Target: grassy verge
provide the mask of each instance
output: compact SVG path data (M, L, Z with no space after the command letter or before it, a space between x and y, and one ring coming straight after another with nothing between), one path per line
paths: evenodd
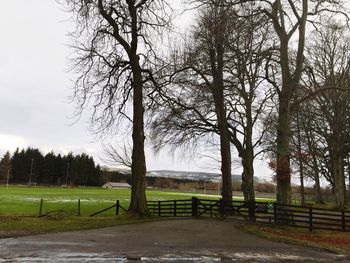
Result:
M59 232L79 230L100 228L126 224L137 223L156 220L151 218L141 219L133 219L127 218L124 214L116 217L88 217L68 216L60 214L56 214L44 217L24 216L0 216L0 238L12 237L29 235L47 233L54 233Z
M247 224L243 226L246 231L271 240L284 242L301 245L324 249L337 253L341 254L350 255L350 236L348 232L328 231L315 231L310 233L307 229L296 228L292 227L281 227L271 226L252 224Z

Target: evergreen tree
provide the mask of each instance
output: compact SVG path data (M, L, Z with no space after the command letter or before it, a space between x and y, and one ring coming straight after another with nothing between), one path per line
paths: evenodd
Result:
M23 148L20 152L18 148L17 148L13 155L11 160L12 166L12 182L17 183L24 183L25 179L27 178L25 168L25 164L24 166L25 160L25 152Z
M0 162L0 182L8 183L7 182L7 180L10 172L11 166L11 158L10 153L8 150L4 155Z
M25 165L28 176L28 184L35 183L39 183L44 180L43 179L44 173L43 175L44 158L41 152L37 149L32 148L28 148L25 152Z
M57 157L53 151L52 151L43 156L41 152L38 149L30 148L20 150L16 149L11 159L9 152L7 157L9 159L12 165L12 182L22 184L35 183L49 185L77 185L96 186L101 185L101 169L98 165L96 166L92 157L84 153L74 156L72 152L62 157L59 153ZM4 181L5 176L1 174L1 161L0 163L0 180Z

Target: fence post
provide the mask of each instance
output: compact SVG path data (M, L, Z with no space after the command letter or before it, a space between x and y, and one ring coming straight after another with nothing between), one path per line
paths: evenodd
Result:
M342 223L342 230L345 231L346 231L346 224L345 217L345 213L344 209L341 213L341 215L342 219L341 217Z
M313 220L312 215L313 217L312 212L312 207L310 207L309 210L309 231L312 232L313 228Z
M194 197L192 197L192 215L193 217L197 217L198 215L198 198Z
M161 201L158 201L158 216L161 217Z
M174 217L176 217L177 213L176 208L177 210L177 203L175 199L174 201Z
M42 215L43 201L42 197L40 201L39 215Z
M119 208L120 204L118 199L116 202L116 208L115 215L117 216L119 213Z
M81 209L80 199L78 199L78 216L80 216L80 207Z

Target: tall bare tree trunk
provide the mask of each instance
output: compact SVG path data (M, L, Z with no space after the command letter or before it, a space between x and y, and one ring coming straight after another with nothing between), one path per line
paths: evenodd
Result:
M318 204L324 204L324 201L322 196L320 183L319 172L317 160L315 155L313 153L312 155L312 159L313 165L312 163L313 168L315 184L315 203Z
M295 70L291 70L289 48L290 35L285 30L284 11L280 0L276 0L274 4L273 13L277 19L273 21L276 32L278 34L280 41L280 65L282 76L282 85L279 91L278 127L277 128L277 171L276 175L277 179L277 202L283 204L291 204L291 186L290 163L290 149L289 145L290 141L290 124L291 120L290 113L290 105L292 97L295 92L301 78L304 62L304 55L306 24L308 13L308 0L302 0L302 14L298 18L298 40L297 55L294 63ZM281 28L278 24L279 20L281 23ZM277 18L279 14L282 18Z
M254 169L253 165L254 159L254 148L252 143L253 125L252 117L251 104L247 103L246 107L246 111L247 123L245 131L245 142L244 140L245 147L241 156L242 160L243 171L242 176L242 184L241 188L244 195L244 200L248 202L255 202L254 178Z
M134 215L143 216L147 214L147 207L145 189L146 183L145 185L146 164L145 160L144 143L145 138L144 133L144 117L143 94L142 90L143 88L142 80L141 69L139 65L139 59L137 55L130 57L133 64L133 89L134 93L133 100L133 128L132 137L133 141L132 160L131 172L132 174L132 188L130 205L128 211L129 213Z
M302 157L297 158L299 159L299 165L300 181L300 203L303 207L305 204L305 195L304 178L304 171L303 167L304 168L303 164Z
M297 141L298 139L297 146L297 154L299 165L300 184L300 189L301 205L304 206L305 204L305 198L304 179L304 168L302 155L301 138L300 125L299 118L299 114L297 111L296 115L297 125Z
M347 157L348 169L348 202L350 202L350 163L349 156Z
M223 100L221 105L217 111L218 117L218 122L220 134L220 143L221 161L222 183L222 199L225 201L232 201L232 187L231 164L231 154L229 137L226 116L226 112L223 106ZM222 99L223 99L223 95L221 94Z
M282 93L280 96L279 113L278 119L277 138L277 169L276 173L277 185L277 203L284 204L291 204L291 186L290 163L290 106L290 102L289 96Z
M342 155L338 146L334 144L332 151L330 152L331 162L331 172L333 176L334 180L334 191L336 202L337 207L340 211L341 210L345 209L346 200L345 181L343 162Z
M244 196L244 200L248 202L255 202L254 178L253 155L250 151L249 153L245 153L245 157L242 158L243 173L242 174L242 184L241 188Z
M242 182L241 189L243 193L244 197L244 200L250 204L254 204L255 200L254 179L254 166L253 168L254 155L253 148L251 144L251 140L246 142L249 144L250 141L250 145L246 145L246 148L244 152L243 156L241 156L242 160L243 171L242 176ZM251 220L255 220L255 209L251 209L252 207L253 206L249 205L250 209L249 210L249 217Z
M214 100L216 115L217 115L220 140L221 163L222 181L222 199L225 201L232 201L232 187L231 164L231 157L230 142L225 103L224 86L223 76L225 41L224 36L227 20L224 7L218 7L217 11L219 19L215 26L213 39L215 44L209 48L211 71L213 79L212 88L211 87Z
M219 47L218 50L218 64L217 68L213 62L214 55L211 56L213 77L214 81L212 90L214 99L216 115L217 115L220 141L221 164L222 180L222 199L225 201L232 201L232 187L231 164L231 154L229 134L227 121L223 87L222 59L223 53Z

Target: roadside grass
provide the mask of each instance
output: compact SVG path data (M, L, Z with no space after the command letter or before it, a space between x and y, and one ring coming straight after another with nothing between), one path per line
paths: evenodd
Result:
M318 231L309 232L307 229L291 227L274 226L270 226L258 224L247 223L242 226L243 229L249 232L267 239L294 244L307 246L316 248L323 249L339 254L350 255L350 237L349 232L332 231L316 230Z

